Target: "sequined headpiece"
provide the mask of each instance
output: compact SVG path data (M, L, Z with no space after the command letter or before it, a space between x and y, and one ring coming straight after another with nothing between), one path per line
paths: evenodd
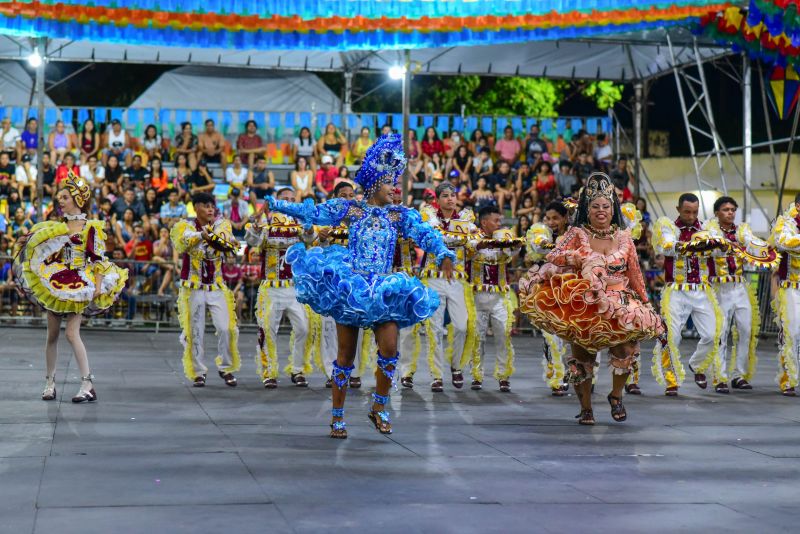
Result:
M72 197L78 207L82 209L90 199L91 195L91 190L85 179L75 175L72 170L69 170L67 177L64 181L64 186Z
M381 184L386 183L396 186L405 168L406 159L402 149L402 137L398 134L387 134L379 137L373 145L367 149L362 165L355 177L354 181L363 188L367 197L371 197Z
M609 176L601 172L594 172L588 177L586 186L583 191L590 202L601 197L606 198L612 201L616 198L614 186L609 177Z

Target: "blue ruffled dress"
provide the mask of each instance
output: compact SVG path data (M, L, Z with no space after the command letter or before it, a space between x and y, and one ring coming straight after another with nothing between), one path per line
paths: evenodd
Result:
M438 232L422 220L418 211L395 205L378 207L351 200L335 199L316 205L310 199L301 204L270 200L270 209L292 216L308 225L338 226L341 222L349 226L348 247L333 245L325 248L315 247L307 250L302 242L290 247L284 259L292 266L297 301L308 305L319 314L332 317L337 323L362 328L371 328L387 322L396 322L399 328L411 326L432 316L439 304L438 294L425 286L416 278L403 273L392 273L392 262L398 237L413 239L425 251L436 256L438 264L447 256L455 260L453 253L446 248Z

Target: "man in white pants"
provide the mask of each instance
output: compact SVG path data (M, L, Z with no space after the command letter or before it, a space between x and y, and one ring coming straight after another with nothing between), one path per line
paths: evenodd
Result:
M311 311L296 300L291 266L285 262L285 255L288 248L301 241L309 245L314 239L313 229L305 230L291 217L271 212L266 218L266 225L256 221L247 227L245 238L249 246L261 250L262 266L262 281L259 287L256 308L256 318L259 326L257 368L265 388L276 389L279 370L277 343L277 332L284 314L288 317L292 330L290 341L288 365L285 370L297 387L308 387L305 375L311 372L311 356L314 344L311 329ZM295 194L292 187L285 187L276 194L279 200L294 201Z
M439 205L438 211L423 211L423 219L441 232L445 245L456 254L452 282L443 278L434 258L426 255L423 260L419 278L429 287L437 292L440 298L440 304L433 316L424 323L428 340L428 361L432 377L431 390L435 392L443 392L443 371L450 368L453 386L460 390L464 381L462 369L473 353L477 337L472 289L468 281L468 263L474 252L479 232L473 223L474 217L471 211L457 212L456 193L453 185L447 182L437 186L436 193ZM413 373L416 367L420 351L414 350L410 359L406 359L401 368L402 384L406 387L413 387ZM450 324L446 329L444 324L445 310L449 314ZM476 379L472 385L472 389L481 389L481 382ZM449 349L445 350L445 337L448 338Z
M722 314L723 320L720 342L720 370L714 380L716 392L725 394L729 392L727 381L729 368L733 375L731 382L733 389L749 390L753 388L749 382L755 373L757 335L760 322L756 297L744 276L742 260L729 250L714 253L709 280L715 291ZM717 237L723 238L735 246L747 248L753 238L752 232L746 223L736 226L735 219L738 205L734 199L728 196L722 196L713 203L715 217L706 222L704 228ZM727 338L734 332L735 345L730 345Z
M690 316L700 336L697 346L689 361L690 370L694 373L695 383L702 389L707 388L706 370L719 370L719 342L722 325L722 314L708 280L709 272L709 261L706 255L690 251L687 244L697 232L701 231L701 224L698 218L699 198L691 192L680 195L677 209L680 216L674 222L665 217L659 218L654 227L653 242L656 253L665 255L665 285L662 296L661 306L668 330L668 350L662 351L658 342L654 354L653 371L657 381L666 387L665 396L676 396L684 378L685 372L680 360L679 344L681 339L681 329Z
M495 354L494 378L498 380L500 392L510 392L510 377L514 371L514 351L511 341L511 330L514 319L513 314L515 303L509 283L508 266L521 247L515 241L510 231L501 231L502 217L497 207L488 205L479 212L478 220L483 239L477 243L477 251L471 262L471 269L470 281L474 292L477 328L479 333L479 341L472 367L474 378L482 383L485 356L486 334L491 323L494 340Z
M798 362L800 355L800 193L794 198L794 203L783 215L778 217L771 231L770 243L782 253L782 259L776 274L777 282L776 297L773 301L773 308L776 313L776 320L781 328L779 358L780 371L777 376L777 381L784 396L796 396L796 389L798 385Z
M208 310L217 333L218 341L218 355L215 361L220 376L228 386L235 387L238 383L233 374L240 369L240 359L238 349L238 328L233 295L222 277L222 261L225 253L235 253L238 243L234 240L230 222L224 219L216 219L216 203L214 197L207 193L198 193L191 197L197 218L193 221L180 220L173 227L171 234L173 245L179 256L179 270L180 286L178 300L179 319L182 329L181 341L184 347L183 361L184 371L195 387L205 387L208 368L204 362L205 315Z

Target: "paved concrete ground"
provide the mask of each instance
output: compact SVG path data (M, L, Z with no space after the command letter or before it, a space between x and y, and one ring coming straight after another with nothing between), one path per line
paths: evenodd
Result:
M312 376L310 389L295 389L283 378L278 390L264 391L255 375L253 358L254 336L246 333L241 340L244 364L238 389L230 389L214 376L205 389L190 388L182 375L175 333L85 332L100 402L76 406L68 401L77 389L78 374L73 363L58 372L59 401L39 401L43 382L42 329L3 328L0 332L0 533L89 533L320 532L328 528L354 528L383 532L696 532L703 531L762 532L797 531L800 478L800 399L781 398L771 380L775 373L774 340L763 341L756 390L723 396L687 385L678 399L665 398L647 373L642 398L627 397L628 423L612 423L605 398L609 379L605 373L595 398L597 427L579 427L572 417L578 412L576 398L552 398L540 379L540 338L514 338L519 354L512 392L456 390L434 395L425 386L394 393L394 435L383 438L366 422L369 386L352 395L347 405L350 439L342 441L328 439L329 395L319 374ZM62 363L67 363L67 345L61 345Z

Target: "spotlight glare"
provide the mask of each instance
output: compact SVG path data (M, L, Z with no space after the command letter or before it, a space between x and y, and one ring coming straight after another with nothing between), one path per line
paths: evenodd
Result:
M402 79L405 75L407 70L405 66L395 65L390 67L388 73L390 78L394 80L398 80Z
M27 60L30 66L34 68L37 68L42 65L43 59L37 47L33 49L35 50L28 56Z

